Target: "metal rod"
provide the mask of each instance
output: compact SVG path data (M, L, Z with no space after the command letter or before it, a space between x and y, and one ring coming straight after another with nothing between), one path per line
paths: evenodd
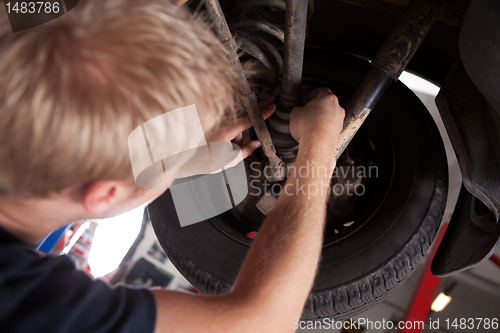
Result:
M284 55L283 68L283 79L280 94L280 106L290 113L292 108L296 106L300 103L302 95L301 83L302 79L302 72L307 18L308 0L286 0L285 25Z
M344 128L340 135L339 143L336 152L336 158L338 159L389 85L393 80L397 80L413 56L434 23L446 7L450 0L413 0L407 7L396 25L378 51L370 64L370 68L346 107L346 114L344 122Z
M268 179L272 181L280 181L285 179L286 175L286 166L280 158L276 154L276 150L273 143L265 122L257 103L257 97L250 87L243 72L242 67L237 52L238 47L230 31L218 0L205 0L205 7L213 22L215 31L219 39L230 53L231 61L235 68L240 82L241 95L241 101L248 114L265 155L269 160L269 164L271 168Z
M289 126L291 109L300 104L302 96L302 89L301 84L304 53L308 5L308 0L286 0L285 23L284 57L283 62L283 74L280 95L278 102L278 108L272 116L267 120L271 131L273 140L280 154L286 162L290 162L295 159L298 143L291 137Z

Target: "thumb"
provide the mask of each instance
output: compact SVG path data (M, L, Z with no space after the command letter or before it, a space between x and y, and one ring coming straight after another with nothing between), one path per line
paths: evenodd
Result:
M257 140L253 140L246 143L240 147L243 159L244 159L251 155L256 148L260 147L261 143Z

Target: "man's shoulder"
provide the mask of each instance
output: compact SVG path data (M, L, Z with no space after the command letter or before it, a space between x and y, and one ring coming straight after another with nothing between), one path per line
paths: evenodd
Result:
M0 228L0 300L0 327L6 328L9 332L45 331L56 332L101 332L114 331L118 332L153 331L156 313L155 300L148 289L132 289L124 286L110 287L103 281L93 279L85 273L76 269L70 259L64 255L60 256L42 256L36 252L34 248L19 241Z

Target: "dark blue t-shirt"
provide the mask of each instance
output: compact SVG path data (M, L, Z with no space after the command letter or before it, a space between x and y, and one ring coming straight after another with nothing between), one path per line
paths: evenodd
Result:
M70 259L65 256L41 256L35 252L34 248L21 242L0 228L0 332L49 332L53 333L100 332L135 332L146 333L153 332L156 318L156 307L154 298L149 290L132 288L123 286L111 287L102 281L92 279L83 272L76 269Z

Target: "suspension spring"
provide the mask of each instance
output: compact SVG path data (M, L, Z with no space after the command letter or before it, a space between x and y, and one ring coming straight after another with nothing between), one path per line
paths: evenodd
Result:
M280 76L282 75L280 94L278 109L268 121L269 128L273 141L280 156L288 162L294 161L297 143L291 136L289 129L289 115L293 107L299 104L301 99L301 84L303 53L306 28L306 22L313 14L314 0L242 0L237 3L229 15L228 21L241 51L241 59L247 74L247 78L253 83L252 88L260 96L274 91L278 85ZM295 24L290 23L292 18ZM288 18L289 24L285 23ZM284 58L279 51L283 52Z

